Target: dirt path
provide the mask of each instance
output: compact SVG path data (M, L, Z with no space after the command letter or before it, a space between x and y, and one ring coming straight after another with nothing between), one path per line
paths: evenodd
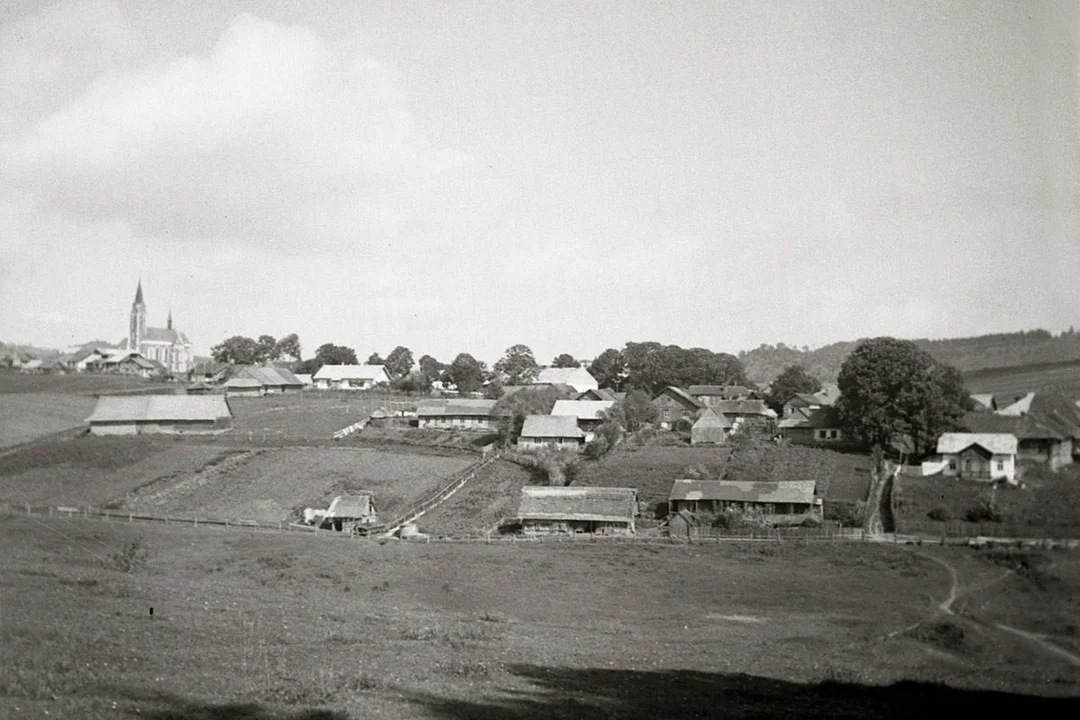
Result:
M949 573L951 582L948 597L937 606L939 610L953 617L958 617L952 608L954 604L962 595L985 589L1003 580L1011 574L1012 570L1007 570L1000 576L980 585L972 586L964 592L958 572L952 564L943 559L920 551L911 550L918 555L931 560L945 568ZM987 623L993 628L1027 640L1037 645L1044 650L1068 661L1075 666L1080 667L1080 657L1047 641L1043 635L1022 630L998 623ZM904 632L915 627L923 621L915 625L900 632Z

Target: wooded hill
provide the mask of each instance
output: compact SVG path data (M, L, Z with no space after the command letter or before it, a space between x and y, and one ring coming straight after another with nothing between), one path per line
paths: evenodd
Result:
M935 340L923 339L913 340L919 347L928 351L937 359L953 366L966 374L980 370L1080 360L1080 333L1071 329L1056 336L1045 330L1036 330L994 334L973 337ZM801 365L812 375L825 382L835 381L844 359L862 340L831 344L814 350L791 347L782 344L761 346L753 350L740 352L738 356L750 381L761 384L768 383L786 367L795 364Z

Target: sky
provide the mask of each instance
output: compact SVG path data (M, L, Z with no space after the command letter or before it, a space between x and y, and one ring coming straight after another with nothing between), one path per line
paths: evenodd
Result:
M1080 11L1076 2L864 2L561 0L186 2L6 0L0 7L0 340L62 348L96 339L123 339L137 281L142 280L151 325L163 327L169 311L201 355L228 336L298 333L307 357L326 342L384 354L400 344L447 362L462 351L492 363L512 344L525 343L542 363L564 351L585 359L629 341L651 340L732 353L765 343L812 346L877 335L939 338L1036 328L1058 331L1080 322Z

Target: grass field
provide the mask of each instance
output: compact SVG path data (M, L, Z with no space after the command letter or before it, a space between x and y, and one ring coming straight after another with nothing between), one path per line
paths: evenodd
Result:
M357 490L367 490L375 493L376 508L383 519L388 519L443 485L449 477L470 464L471 458L408 454L361 449L339 448L291 448L248 451L201 473L156 483L125 502L122 508L161 516L237 519L272 522L296 519L303 507L326 507L334 496Z
M26 374L8 371L0 371L0 394L45 393L91 396L97 394L121 393L157 389L165 393L172 393L183 386L177 383L169 383L129 376L93 374Z
M225 435L242 438L250 433L254 439L263 438L330 438L334 432L369 417L372 411L380 407L392 408L410 405L415 408L415 402L402 397L385 396L380 394L308 391L300 394L272 395L256 398L228 398L235 417L234 429Z
M531 470L506 460L496 460L480 469L475 477L453 495L417 521L420 531L437 536L457 536L478 535L491 530L501 519L516 516L520 499L521 488L525 485L536 483L538 479Z
M85 425L86 418L92 413L96 401L92 397L80 395L48 393L9 393L0 396L0 449L32 440L50 434Z
M1024 487L998 486L994 496L995 506L1002 517L996 522L969 522L967 515L990 496L990 484L939 476L921 477L902 477L894 491L900 532L947 533L963 535L987 534L1020 537L1076 537L1080 532L1080 468L1068 467L1056 474L1031 469L1024 475ZM945 510L946 521L935 521L929 517L929 512Z
M975 371L964 375L965 384L971 393L992 393L996 396L1004 396L1007 402L1016 396L1021 396L1029 392L1062 392L1080 397L1080 360L1073 360L1068 362L1035 364Z
M660 547L635 545L455 545L359 542L334 538L11 517L0 518L0 601L4 609L0 663L0 716L17 717L200 719L498 718L927 717L947 711L1024 713L1046 717L1077 716L1080 673L1063 659L992 635L965 644L965 634L944 649L930 632L923 641L900 630L933 615L933 608L949 591L949 574L932 561L902 548L861 544ZM1076 556L1056 558L1057 591L1039 591L1033 613L1064 610L1063 599L1079 591ZM1002 568L958 549L944 554L979 579L995 577ZM977 595L988 602L993 593L1026 595L1024 587L1001 583Z

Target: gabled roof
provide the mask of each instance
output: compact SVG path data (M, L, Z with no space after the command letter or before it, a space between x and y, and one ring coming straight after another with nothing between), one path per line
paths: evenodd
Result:
M495 400L485 399L454 398L450 399L425 399L417 407L417 417L434 417L457 416L486 417L491 416L496 404Z
M293 373L294 377L304 385L309 385L313 384L313 378L312 374L308 373Z
M529 415L525 417L520 436L524 438L583 438L584 434L577 425L577 417L572 415Z
M993 393L976 393L969 396L973 401L984 409L993 410L997 410L997 405Z
M254 380L263 386L276 387L300 387L304 384L290 371L286 368L271 366L263 366L245 365L236 367L232 374L232 378L248 378Z
M833 407L802 408L795 411L791 416L780 421L777 426L781 429L805 428L810 429L834 429L840 427L839 415Z
M165 328L145 327L145 334L142 339L144 341L186 345L190 343L185 335L171 328Z
M356 380L376 382L384 381L389 383L389 377L383 365L323 365L314 375L314 380L328 380L332 381L349 380Z
M700 409L706 406L705 404L692 396L686 391L674 386L668 386L658 393L653 399L654 402L662 396L666 395L675 399L688 408L693 409Z
M116 422L182 420L198 420L205 421L233 417L230 408L224 397L220 395L142 395L140 396L103 396L99 398L93 413L87 420L91 423L96 422Z
M609 410L614 405L614 401L567 400L556 400L550 415L567 415L574 416L581 420L602 420L601 413Z
M690 395L696 397L706 396L709 397L718 397L722 399L732 399L747 398L754 394L754 390L745 386L733 385L691 385L688 390Z
M997 413L973 412L965 415L964 424L969 430L975 433L1010 433L1014 435L1020 440L1032 440L1037 439L1062 440L1065 436L1056 430L1038 421L1030 415L1020 416L1004 416Z
M747 400L724 400L712 403L711 407L718 412L727 415L746 415L775 416L775 412L768 408L762 399L749 399Z
M243 389L247 388L254 389L260 389L264 386L260 381L250 377L243 377L237 376L228 380L224 385L225 388L230 389Z
M637 513L636 490L632 488L592 487L567 487L523 486L517 516L523 520L559 520L566 519L617 522L632 522Z
M584 368L578 368L546 368L540 371L537 377L532 384L565 384L573 387L586 386L584 387L596 386L597 380Z
M811 480L772 482L729 481L725 480L713 481L689 479L676 479L669 495L669 500L708 500L769 503L795 503L812 504L815 499L816 482Z
M338 496L332 501L324 517L331 518L365 518L371 516L375 512L372 506L373 494L361 491L348 496Z
M939 438L936 451L940 454L956 454L974 445L984 448L993 454L1016 455L1018 441L1016 436L1010 433L944 433Z
M806 393L800 393L793 396L788 402L789 403L795 405L801 405L814 407L826 404L816 394Z
M691 429L699 429L707 427L711 427L732 428L732 422L721 414L717 413L711 408L707 408L701 415L693 425Z
M840 391L839 386L835 383L824 383L821 390L814 394L824 405L833 405L840 396Z
M998 414L1008 416L1018 416L1028 413L1031 409L1032 404L1036 397L1036 393L1031 392L1016 400L1016 401L997 411Z
M589 389L579 394L576 400L591 400L616 401L624 398L627 393L617 392L609 388L601 388L597 389Z

